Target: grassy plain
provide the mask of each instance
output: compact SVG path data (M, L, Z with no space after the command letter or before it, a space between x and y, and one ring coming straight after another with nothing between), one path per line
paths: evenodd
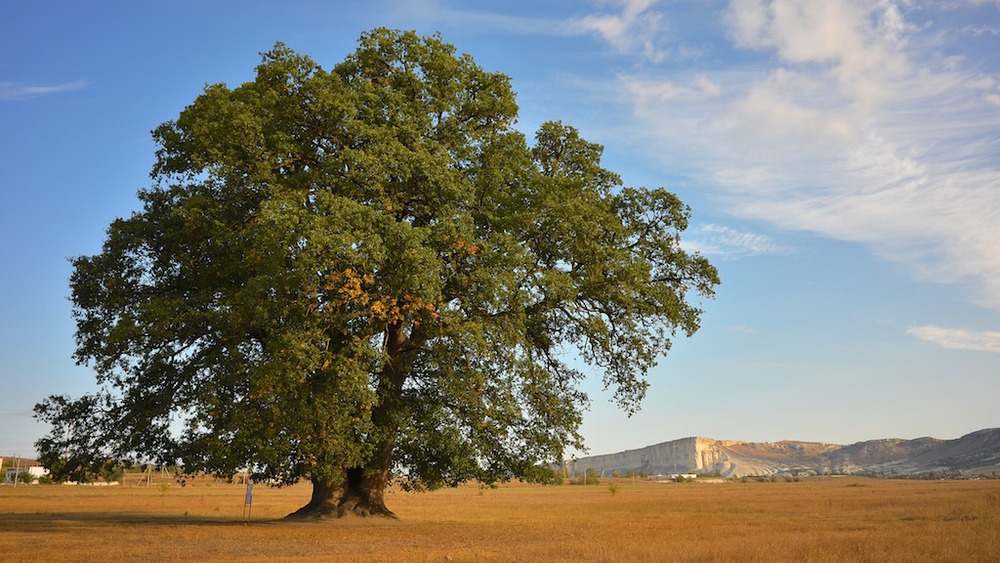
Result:
M401 518L397 520L351 518L317 523L290 523L279 519L308 500L308 485L275 490L257 486L249 524L243 521L244 488L201 478L185 485L98 487L43 485L0 487L0 558L4 561L666 561L1000 561L1000 481L894 481L853 478L809 478L797 483L656 483L623 479L601 481L601 485L549 487L515 484L484 490L473 485L426 494L392 493L386 502Z

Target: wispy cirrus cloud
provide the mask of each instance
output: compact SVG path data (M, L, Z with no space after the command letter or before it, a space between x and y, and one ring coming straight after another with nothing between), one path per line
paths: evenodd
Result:
M1000 72L995 61L965 43L943 43L950 35L933 28L932 14L909 12L911 2L886 0L733 0L728 4L722 24L731 47L754 55L743 65L714 70L648 69L622 76L617 88L631 102L634 120L629 132L670 168L682 167L685 175L714 190L735 216L867 245L879 256L906 264L920 277L939 282L970 282L976 289L974 301L1000 310Z
M416 20L432 22L437 25L453 26L493 33L498 32L520 35L552 35L562 25L562 21L544 17L505 14L494 11L470 9L458 6L448 0L388 0L385 10L388 13L395 13L397 18L405 20L408 27Z
M666 81L647 81L630 75L620 75L621 82L637 103L641 105L658 102L662 103L677 100L685 101L702 100L720 95L722 91L721 87L706 75L702 75L689 84L677 84Z
M985 35L1000 36L1000 27L983 25L978 25L974 26L967 26L961 30L965 33L974 37L979 37Z
M508 15L494 11L459 8L443 0L422 0L415 2L397 2L398 11L406 14L407 19L420 18L459 26L526 35L575 36L596 35L618 53L638 55L646 61L661 62L668 56L664 34L666 27L666 15L655 7L660 0L597 0L579 4L578 9L584 14L567 16L538 16Z
M715 224L706 224L686 234L683 244L686 250L698 252L705 255L720 257L724 259L735 259L750 256L770 254L786 254L792 252L792 247L782 244L763 234L737 230L726 226Z
M572 5L577 15L543 15L545 10L538 10L539 15L530 16L506 14L496 11L461 8L446 0L427 0L411 1L391 0L390 5L408 20L419 19L487 31L500 31L522 35L537 35L570 37L590 35L598 37L619 55L636 55L646 62L660 63L671 56L691 56L691 47L668 47L666 11L659 6L661 0L593 0Z
M980 331L946 328L929 325L910 328L907 333L924 341L946 348L952 349L1000 353L1000 332Z
M88 81L81 80L53 85L42 85L20 82L0 81L0 100L5 101L29 99L38 97L83 89L89 85Z

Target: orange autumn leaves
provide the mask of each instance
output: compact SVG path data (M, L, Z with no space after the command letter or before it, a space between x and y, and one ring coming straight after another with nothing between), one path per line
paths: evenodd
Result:
M376 277L371 273L361 273L350 267L342 271L333 272L325 277L323 290L337 294L340 298L338 302L358 306L363 309L362 315L369 315L372 319L388 323L398 323L410 319L415 327L426 321L438 321L440 316L438 304L443 301L439 295L433 300L406 294L400 297L388 295L378 295L372 292ZM451 241L450 254L463 253L469 256L475 255L480 249L479 245L445 235L442 239L447 243Z
M463 251L469 254L470 256L475 254L480 248L477 244L468 243L461 238L456 238L453 246L456 251ZM444 235L443 240L447 242L451 239L448 235Z
M341 296L342 302L361 306L372 319L388 323L399 323L410 318L415 326L421 325L421 318L437 320L439 316L437 304L424 298L407 295L397 298L387 295L378 296L369 291L376 278L370 273L360 274L352 268L348 268L343 271L326 275L325 291L334 291Z

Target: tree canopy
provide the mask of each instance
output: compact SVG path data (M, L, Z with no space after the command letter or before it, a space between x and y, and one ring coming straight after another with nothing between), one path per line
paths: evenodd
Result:
M578 428L588 398L579 388L586 363L629 413L638 408L647 387L646 374L677 336L697 331L701 312L691 296L710 297L719 278L706 258L681 249L679 234L686 228L690 209L665 189L626 188L618 174L601 167L602 148L559 121L542 124L532 144L514 127L518 109L508 76L486 71L439 38L377 28L361 37L356 51L330 70L280 44L263 56L254 80L235 88L212 84L177 117L152 132L158 145L151 187L138 192L143 209L111 223L101 253L72 259L71 287L77 331L76 361L94 368L101 390L77 400L53 396L35 408L55 428L38 446L49 453L98 448L115 460L149 457L193 471L231 473L249 466L255 478L283 484L310 478L314 497L297 515L390 514L381 495L392 478L407 487L433 488L474 479L487 484L514 478L538 479L568 446L582 446ZM66 443L62 426L86 411L86 444Z

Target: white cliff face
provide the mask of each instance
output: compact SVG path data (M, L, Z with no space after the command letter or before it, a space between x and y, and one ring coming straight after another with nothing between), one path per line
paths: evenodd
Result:
M704 438L696 438L696 456L699 462L698 466L694 471L700 473L717 473L721 475L735 467L731 460L729 453L724 447L720 447L720 442Z
M767 475L780 470L773 464L762 463L727 447L725 442L701 437L691 437L633 450L627 450L619 453L582 458L576 461L574 469L572 462L568 468L571 473L581 474L588 468L592 468L599 474L609 475L614 472L624 475L630 472L660 474L687 473L716 474L727 477L738 477L746 475Z
M631 472L653 474L691 473L720 475L724 477L765 476L780 473L846 473L869 472L904 475L930 472L967 471L988 473L992 470L1000 470L1000 429L990 429L976 432L955 440L938 440L930 438L911 440L875 440L846 446L809 442L786 441L774 443L760 443L733 441L722 441L699 437L690 437L618 453L581 458L566 465L571 474L581 474L588 468L593 468L598 474L607 476L614 472L625 475Z
M613 454L585 457L576 461L576 473L581 474L588 468L592 468L599 474L609 474L615 470L623 475L633 471L637 473L686 473L693 472L701 466L698 454L697 441L704 439L691 437L662 443L635 450L629 450ZM572 461L569 467L570 473L575 472Z

